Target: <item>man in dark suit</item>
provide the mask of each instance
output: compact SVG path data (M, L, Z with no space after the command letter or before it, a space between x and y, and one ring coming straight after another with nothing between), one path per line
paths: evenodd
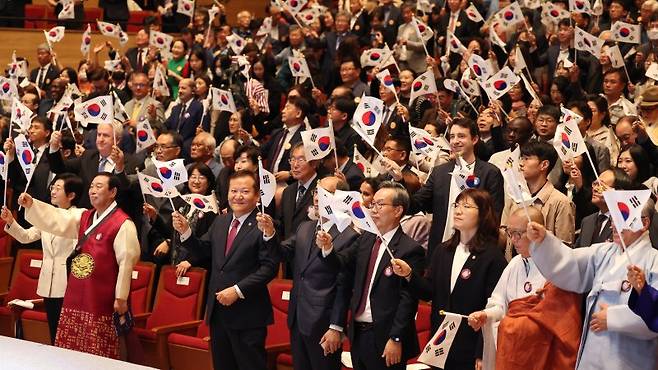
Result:
M302 222L308 220L308 208L313 204L313 193L316 187L317 181L317 161L306 162L304 147L302 142L294 145L290 151L290 162L292 177L295 181L284 189L281 199L281 210L277 218L280 222L279 227L280 234L284 240L292 236Z
M135 210L126 197L129 186L128 174L133 173L137 165L132 156L125 155L119 148L122 129L121 123L98 125L96 132L96 149L85 150L81 157L65 160L60 151L62 134L58 131L53 132L48 153L48 160L52 172L56 174L67 172L76 174L82 178L85 190L78 205L83 208L91 208L88 190L91 183L98 173L103 172L115 173L121 182L117 202L121 208L133 218L141 214L141 210Z
M273 323L273 313L267 283L274 278L278 261L277 250L277 239L272 228L264 229L262 215L258 215L259 183L255 174L245 171L238 171L231 176L229 188L229 204L232 211L227 214L217 216L208 232L200 238L194 236L184 216L176 212L173 216L174 229L180 233L182 243L192 253L190 261L195 266L200 260L212 258L212 267L210 280L208 287L207 316L206 321L210 328L211 348L215 370L266 370L265 340L267 332L267 325Z
M358 235L354 229L349 227L340 233L334 224L327 232L332 236L334 249L322 250L316 245L316 234L320 232L320 226L326 219L319 220L317 193L314 197L314 205L312 221L304 221L292 236L281 244L281 251L287 260L294 261L293 284L288 312L288 324L291 334L291 345L294 369L323 370L340 369L342 335L346 326L348 303L347 299L349 287L344 285L340 263L335 257L330 258L329 254L338 253L355 241ZM344 181L336 177L326 177L319 181L318 186L331 193L337 189L347 191L348 187ZM269 226L273 231L273 221L267 216Z
M63 115L59 117L54 114L49 116L48 112L56 106L56 105L61 99L65 93L67 84L64 80L58 77L53 80L50 86L48 91L47 98L40 101L37 114L41 116L48 117L52 122L53 127L58 130L62 127L62 124L65 124Z
M310 109L310 105L305 98L297 97L290 97L286 103L281 113L281 117L284 127L273 131L270 140L261 147L261 152L267 163L267 169L275 175L278 183L292 181L292 176L290 172L291 167L289 161L291 148L295 144L302 142L300 133L304 130L304 119L307 115Z
M444 35L447 30L451 31L454 35L464 43L468 40L468 38L479 33L479 25L469 19L465 12L461 8L462 1L458 0L447 0L447 10L443 16L441 16L437 29ZM438 40L440 45L445 45L445 36L440 36ZM451 53L452 58L453 54L455 58L461 59L461 55L455 53ZM451 59L451 65L453 65L454 58Z
M349 186L349 190L354 191L359 191L361 183L362 183L365 177L363 172L351 159L348 153L348 148L344 145L340 139L336 139L336 156L333 155L329 154L323 161L323 166L326 173L335 173L336 169L341 173L336 175L342 178ZM338 164L336 164L336 157L338 160Z
M48 89L52 81L59 77L60 72L56 65L52 63L52 56L49 48L47 44L40 44L37 48L37 59L40 67L35 68L30 72L29 81L35 83L35 85L45 93Z
M354 35L350 30L350 23L351 17L349 13L342 11L337 14L335 18L335 31L330 31L325 33L326 45L326 52L324 56L324 61L323 66L327 66L332 65L335 61L338 49L343 40L350 35Z
M135 39L135 45L137 46L131 48L126 51L125 55L128 59L131 66L134 72L147 72L149 71L144 71L144 67L148 64L149 44L149 35L147 31L142 29L137 32Z
M574 31L569 19L565 18L558 23L558 34L557 32L558 43L550 46L546 49L542 50L537 48L536 41L530 44L537 50L530 54L535 67L540 67L548 64L548 72L549 78L553 78L559 62L566 58L572 63L576 63L579 68L580 75L579 80L581 85L585 91L592 93L600 92L602 88L602 77L600 64L598 59L592 57L590 53L574 49L572 45L574 37Z
M179 96L180 103L173 107L170 115L164 123L165 128L178 132L183 138L183 143L182 154L187 162L191 161L190 155L191 145L192 141L196 134L197 126L202 125L204 131L209 132L209 119L207 116L202 123L201 121L203 114L203 107L201 103L194 98L195 84L192 79L186 78L179 81Z
M411 294L405 280L392 273L390 251L396 259L401 259L420 271L424 269L424 250L419 244L405 234L400 226L400 220L407 210L409 203L409 195L402 185L392 182L384 182L374 196L371 209L372 218L383 238L366 231L348 248L335 256L346 264L346 286L353 287L350 308L352 313L348 332L352 347L351 353L354 370L387 369L405 369L406 361L419 354L419 346L415 325L415 318L418 302ZM326 233L318 236L317 244L327 250L327 244L331 245L331 238ZM337 254L332 252L329 257Z
M498 168L491 164L476 158L473 147L478 143L477 128L476 123L469 119L455 119L450 129L449 139L452 152L457 154L466 162L468 170L474 174L473 187L485 189L491 194L494 202L494 209L500 218L504 205L504 184L502 176ZM433 216L428 247L429 255L436 246L444 240L446 236L451 234L450 230L444 234L449 213L449 202L451 190L451 174L457 164L455 159L434 168L426 182L419 191L412 195L410 210L412 214L420 211L431 212Z
M608 208L602 193L607 190L613 189L620 190L631 189L631 180L624 171L617 168L612 168L601 173L599 177L592 186L592 203L600 210L582 219L580 227L580 232L574 244L574 248L583 247L587 247L593 244L608 241L612 236L611 220Z

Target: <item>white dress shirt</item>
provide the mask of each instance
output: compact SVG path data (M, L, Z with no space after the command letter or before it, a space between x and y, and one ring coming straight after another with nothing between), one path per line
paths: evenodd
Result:
M470 256L470 252L467 246L460 242L456 248L455 253L453 259L450 282L450 289L452 293L455 285L465 263Z
M301 125L302 124L300 124L290 127L287 128L288 131L283 141L277 157L275 160L273 168L273 172L275 173L279 171L280 162L283 156L286 147L290 142L290 141L296 132L300 129Z

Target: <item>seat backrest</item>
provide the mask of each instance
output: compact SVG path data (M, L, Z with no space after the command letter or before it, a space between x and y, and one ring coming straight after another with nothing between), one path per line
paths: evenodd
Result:
M274 323L268 326L268 331L266 339L266 345L285 343L290 343L290 338L289 331L287 327L287 318L290 295L290 292L292 288L292 281L284 279L275 279L268 284L268 288L274 314Z
M42 250L35 250L23 249L18 251L8 294L5 299L4 305L14 299L23 299L21 300L37 299L38 297L36 293L42 261Z
M29 29L47 29L46 14L48 7L45 5L34 5L30 4L25 6L24 10L26 19L24 22L24 28ZM11 199L8 195L7 199Z
M101 8L89 8L85 7L84 12L84 23L86 24L90 24L93 31L98 31L96 19L97 20L102 20L103 18L103 9Z
M201 320L201 317L205 287L206 270L201 268L192 268L181 278L176 278L176 268L173 266L163 266L160 273L154 308L152 313L147 320L146 327L148 329L160 326L197 320Z
M430 317L431 311L431 305L425 302L419 302L417 314L415 322L417 334L418 339L420 346L424 346L430 339L433 334L431 331Z
M153 290L153 284L155 269L155 264L150 262L138 262L133 269L130 292L130 303L133 314L139 314L147 312L150 312Z
M154 13L151 11L131 11L127 26L127 32L137 32L143 28L143 23L146 18L153 15L159 15L159 13Z

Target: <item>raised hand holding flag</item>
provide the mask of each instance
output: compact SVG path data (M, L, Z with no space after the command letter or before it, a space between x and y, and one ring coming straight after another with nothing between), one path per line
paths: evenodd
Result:
M157 172L159 177L162 181L166 189L167 188L171 188L188 181L187 170L185 169L184 160L182 159L177 159L166 162L163 162L153 159L153 162L156 167Z
M236 108L231 91L219 89L212 87L213 104L213 108L217 110L230 112L232 113L236 112Z
M414 80L412 84L409 105L411 106L413 102L417 97L429 94L433 94L437 93L437 89L434 74L432 70L428 69L427 71L419 76Z
M620 21L616 21L611 28L612 35L612 39L618 42L630 43L639 44L641 40L640 41L641 26L628 23Z
M159 198L173 198L181 196L176 187L165 188L164 183L160 179L146 175L138 171L137 173L141 191L143 195L150 195Z
M88 100L80 105L76 104L74 111L77 120L81 122L82 125L86 127L90 123L95 124L112 123L114 119L114 107L112 95L104 95Z
M259 157L258 160L259 171L260 193L260 199L262 206L262 212L265 212L264 208L270 205L275 195L277 186L276 179L274 175L270 172L264 169L261 157Z
M65 32L65 27L61 26L57 26L47 31L44 30L45 37L48 42L48 43L50 47L52 43L56 43L62 40L64 36Z
M194 13L195 4L195 0L178 0L177 7L177 13L185 15L190 17L191 18L193 17Z
M335 147L334 133L331 127L322 127L301 132L301 137L304 145L305 157L307 161L322 159L332 151Z
M357 133L361 134L365 141L369 143L371 146L374 145L374 140L378 132L383 120L384 101L370 96L362 96L353 116L353 123L356 123Z
M107 22L97 21L97 25L99 30L103 35L108 37L117 38L117 40L120 36L121 31L121 27Z
M91 45L91 26L88 24L82 36L80 50L83 56L85 57L89 54Z
M76 18L75 17L74 12L74 1L72 0L65 0L61 1L62 5L62 9L58 14L57 18L61 20L72 19Z
M520 82L520 77L512 72L508 66L506 66L486 81L482 86L485 91L491 100L497 100L499 99L516 85Z
M148 148L152 145L156 143L156 139L154 133L148 120L144 117L137 123L136 128L136 151L137 153L144 150Z
M182 195L181 198L186 202L192 206L192 207L205 213L212 212L218 214L219 210L218 203L213 191L213 193L209 195L194 194L190 194Z
M623 238L621 234L623 230L639 231L643 228L642 211L651 195L651 190L646 189L644 190L608 190L603 192L604 199L608 208L613 223L618 234L621 245L629 263L632 265L632 262Z

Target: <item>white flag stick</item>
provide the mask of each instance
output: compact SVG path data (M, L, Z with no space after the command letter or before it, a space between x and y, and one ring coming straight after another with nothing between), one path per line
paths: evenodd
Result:
M461 314L453 313L454 312L449 312L442 310L440 310L439 313L439 315L444 316L448 314L449 314L460 317L468 320L469 316Z
M631 260L628 251L624 241L620 230L616 230L618 235L623 248L623 253L626 257L630 265L634 265L633 264ZM614 228L616 229L616 227Z
M139 175L141 174L138 167L135 167L135 170L138 177L139 180L140 178ZM144 192L142 191L141 191L143 199L143 200L145 204L147 203ZM140 184L141 184L141 180L140 179ZM139 189L141 190L141 188Z

